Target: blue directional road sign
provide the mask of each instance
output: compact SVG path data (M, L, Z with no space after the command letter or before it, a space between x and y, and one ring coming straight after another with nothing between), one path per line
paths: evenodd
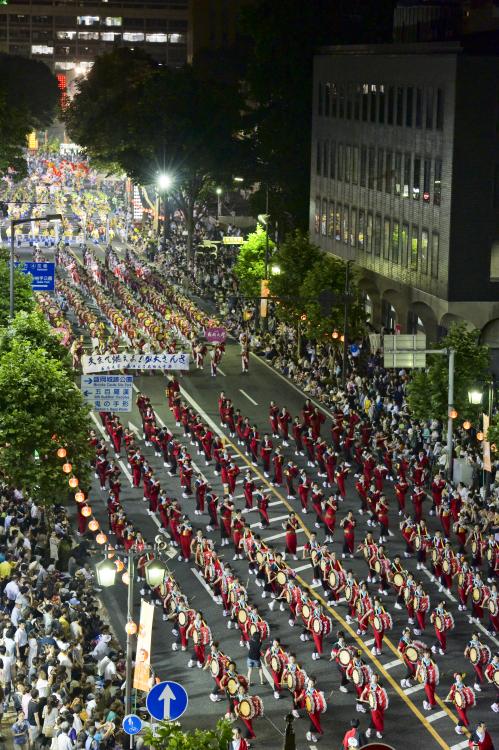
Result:
M132 408L132 398L133 376L129 375L83 375L81 379L81 389L84 400L92 406L92 408L98 411L131 412Z
M122 726L125 733L129 735L133 735L137 734L141 731L143 724L141 719L138 715L134 714L129 714L124 717L122 721Z
M31 274L32 278L32 291L54 291L55 287L55 262L21 262L15 264L23 274Z
M188 696L186 690L179 683L170 681L164 681L154 686L148 694L146 700L146 707L151 716L158 721L166 720L167 721L178 719L185 711L188 705Z

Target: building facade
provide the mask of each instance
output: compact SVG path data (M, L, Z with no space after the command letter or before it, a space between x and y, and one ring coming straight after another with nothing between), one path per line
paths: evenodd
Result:
M188 13L188 0L98 0L83 2L76 0L10 0L6 5L0 4L0 51L43 60L55 73L72 78L86 73L97 56L111 50L117 45L143 49L159 62L174 66L182 66L187 61Z
M454 321L462 320L483 330L484 339L499 345L499 56L466 53L458 42L444 43L323 48L315 57L310 214L310 235L324 250L355 262L373 324L408 332L425 331L429 340L436 340Z

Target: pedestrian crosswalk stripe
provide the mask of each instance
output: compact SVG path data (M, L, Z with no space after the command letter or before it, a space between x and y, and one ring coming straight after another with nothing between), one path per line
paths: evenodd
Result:
M419 684L404 690L405 694L408 695L419 691L424 689L424 685L423 684Z
M427 716L427 721L431 723L432 723L442 718L447 717L447 715L446 711L438 711L440 712L433 713Z
M386 664L383 664L384 669L389 670L387 669L391 669L397 666L402 664L402 662L400 659L396 659Z

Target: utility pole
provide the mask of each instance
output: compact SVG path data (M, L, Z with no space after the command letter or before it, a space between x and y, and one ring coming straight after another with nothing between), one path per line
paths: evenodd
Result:
M451 415L454 407L454 385L455 363L455 349L448 349L448 412L447 435L448 474L449 481L452 481L453 475L453 419Z
M344 310L343 342L342 380L342 385L345 389L346 383L347 372L348 352L348 342L347 342L349 322L350 285L350 268L353 261L349 259L346 263L345 278Z

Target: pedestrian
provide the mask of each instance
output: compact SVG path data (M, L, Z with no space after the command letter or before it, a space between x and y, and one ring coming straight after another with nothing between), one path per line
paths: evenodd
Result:
M248 669L247 676L248 686L251 686L251 675L253 669L259 669L260 685L264 685L264 678L261 660L261 651L262 641L260 633L257 629L250 637L248 644L248 648L247 665Z
M11 729L13 736L15 746L21 750L27 750L29 743L29 725L23 711L19 711L17 717L17 721L13 724Z

